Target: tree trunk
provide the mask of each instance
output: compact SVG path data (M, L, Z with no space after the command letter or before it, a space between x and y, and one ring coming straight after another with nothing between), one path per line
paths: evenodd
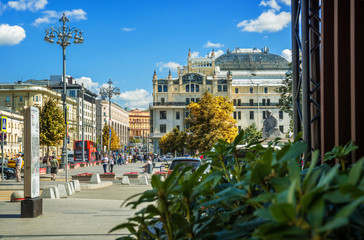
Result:
M50 166L49 155L49 145L47 145L47 157L46 155L47 166Z

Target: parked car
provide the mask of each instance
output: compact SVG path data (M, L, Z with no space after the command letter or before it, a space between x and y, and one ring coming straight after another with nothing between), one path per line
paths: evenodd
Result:
M12 168L8 168L4 167L4 173L3 177L5 180L15 178L16 176L15 171L16 170ZM0 177L2 172L2 167L0 167Z
M170 175L175 167L179 164L184 164L190 166L192 166L192 171L194 171L203 164L199 158L183 157L179 157L181 158L175 158L173 159L171 164L168 170L168 173L166 174ZM182 167L181 167L180 170L184 168Z

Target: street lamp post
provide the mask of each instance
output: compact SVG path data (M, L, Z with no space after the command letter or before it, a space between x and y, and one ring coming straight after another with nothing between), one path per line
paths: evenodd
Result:
M45 30L46 34L44 40L50 43L54 43L54 39L57 34L58 39L57 44L61 46L63 51L63 91L62 96L64 116L65 126L65 133L63 142L62 157L61 167L64 168L65 166L66 176L66 182L68 182L68 171L67 164L68 166L67 147L67 116L66 93L67 89L66 72L66 47L71 44L69 40L74 37L74 44L80 44L84 42L84 40L82 37L83 32L79 29L73 27L73 28L69 27L64 24L69 21L66 17L64 12L62 17L59 21L63 23L63 26L53 27L55 26L50 27Z
M111 99L113 95L120 95L120 89L116 87L112 87L112 82L110 78L108 82L109 86L108 88L101 87L100 89L100 93L104 98L109 97L109 135L108 148L109 156L111 153L111 116Z
M80 91L82 95L82 130L81 128L82 132L82 162L85 162L84 151L84 92L85 92L84 88L84 84L82 83L81 89Z

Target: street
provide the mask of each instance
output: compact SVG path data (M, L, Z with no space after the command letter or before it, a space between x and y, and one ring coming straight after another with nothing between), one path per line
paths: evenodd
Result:
M43 214L36 218L21 218L20 213L20 202L0 201L0 238L3 239L95 239L114 239L128 233L119 231L111 234L107 234L110 229L123 222L137 210L124 207L120 207L124 200L135 194L151 189L151 185L138 185L137 182L131 182L131 185L121 185L121 180L114 180L112 185L105 188L94 190L83 190L72 195L67 198L57 199L43 199ZM114 169L117 177L121 177L123 173L136 171L142 173L144 163L137 162L126 165L116 166ZM69 170L69 176L84 172L103 173L102 165L94 166ZM9 188L21 188L23 184L17 184L13 179L5 183L1 182L0 187L0 192L13 192ZM64 174L62 171L58 176L58 181L64 181ZM46 185L49 179L42 177L41 186ZM155 171L159 171L158 167Z

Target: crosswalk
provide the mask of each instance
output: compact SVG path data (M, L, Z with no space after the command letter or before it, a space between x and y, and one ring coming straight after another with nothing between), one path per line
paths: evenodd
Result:
M11 191L5 190L1 190L0 193L0 201L10 201L11 197L11 194L15 191L13 190L9 190Z

